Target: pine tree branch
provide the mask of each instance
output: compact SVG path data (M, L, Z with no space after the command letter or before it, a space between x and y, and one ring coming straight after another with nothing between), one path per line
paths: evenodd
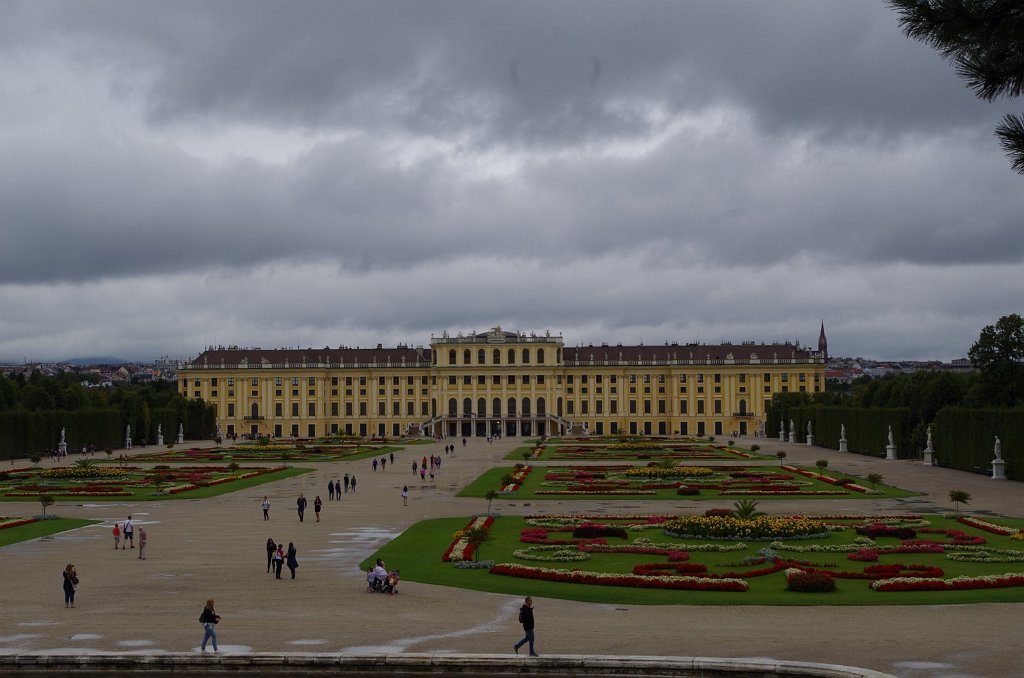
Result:
M1007 114L996 128L996 133L1006 154L1010 159L1013 170L1018 173L1024 175L1024 117Z

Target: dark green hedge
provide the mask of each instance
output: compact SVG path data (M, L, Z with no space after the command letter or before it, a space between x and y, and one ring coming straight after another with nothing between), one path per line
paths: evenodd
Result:
M80 451L83 445L95 445L99 451L107 447L121 447L123 443L122 414L117 408L85 409L71 412L63 411L27 411L21 410L0 412L0 456L6 459L45 455L46 451L56 449L60 441L60 432L63 427L69 452Z
M888 440L888 432L891 425L898 458L920 457L920 450L913 439L909 411L905 408L862 408L809 405L771 407L767 418L766 433L771 437L777 437L780 421L785 421L787 438L791 419L797 432L796 441L806 443L807 422L812 420L815 445L835 449L839 448L841 427L845 425L849 451L872 456L884 456Z
M1002 453L1007 477L1020 480L1024 478L1024 409L973 409L957 407L940 409L933 425L933 445L938 463L943 466L961 470L991 469L991 462L994 458L994 440L997 435L1002 443Z

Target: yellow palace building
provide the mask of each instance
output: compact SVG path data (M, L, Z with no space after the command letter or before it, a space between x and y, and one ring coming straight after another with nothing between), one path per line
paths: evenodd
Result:
M827 351L823 325L817 352L791 343L612 345L565 346L561 335L509 332L497 327L479 334L431 337L430 347L287 349L215 347L178 367L181 394L213 404L219 429L226 434L308 437L339 433L367 436L523 436L575 434L724 435L763 433L766 409L775 392L822 392Z

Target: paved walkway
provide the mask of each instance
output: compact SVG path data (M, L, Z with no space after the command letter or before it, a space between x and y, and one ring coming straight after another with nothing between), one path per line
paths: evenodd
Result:
M0 652L45 651L56 653L190 651L203 636L197 618L207 597L213 596L224 619L218 628L222 650L282 652L507 652L521 635L515 614L520 598L403 581L400 596L368 596L358 562L416 521L425 518L468 515L485 507L485 500L454 497L458 489L501 460L518 442L513 440L492 444L473 439L446 460L434 486L412 477L411 461L431 453L443 454L441 444L409 447L386 472L371 472L369 460L315 464L317 472L209 499L126 503L59 504L52 509L62 516L103 520L96 526L0 549L4 614L0 624ZM1016 677L1024 673L1019 636L1024 604L847 607L671 606L604 605L540 598L535 600L540 653L747 657L854 665L912 678L961 676ZM875 470L889 482L924 494L897 500L763 501L767 511L948 511L947 491L961 488L974 496L969 512L1024 516L1024 484L920 465L918 461L890 461L759 439L765 453L786 449L789 463L808 464L825 457L833 469L861 475ZM296 543L300 565L297 579L278 581L264 571L266 538ZM137 551L113 551L110 527L130 514L150 535L146 561L136 558ZM497 500L493 507L506 513L584 511L595 503L569 501L533 502L533 507ZM76 563L82 581L76 609L63 609L59 572L68 561ZM358 493L334 502L326 501L326 483L347 473L358 476ZM311 506L303 523L298 522L293 504L299 492L325 499L322 522L315 523ZM698 511L732 502L682 501L654 503L656 512ZM37 514L38 503L0 504L5 515ZM264 523L259 506L264 493L272 498L271 520ZM409 507L403 507L399 491L410 484ZM622 510L636 510L636 499L618 503Z

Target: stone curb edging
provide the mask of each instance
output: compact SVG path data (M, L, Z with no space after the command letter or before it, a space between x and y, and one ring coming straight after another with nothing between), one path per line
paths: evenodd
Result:
M187 677L252 674L268 676L302 673L340 673L350 676L431 674L435 675L484 676L534 674L550 676L727 676L762 677L803 676L821 678L895 678L889 674L867 669L830 664L775 660L698 657L547 655L537 658L504 655L415 653L386 655L359 655L312 653L267 653L221 654L171 653L145 655L130 655L111 653L79 655L56 655L44 653L25 653L0 657L0 675L35 676L59 674L96 677L118 674Z

